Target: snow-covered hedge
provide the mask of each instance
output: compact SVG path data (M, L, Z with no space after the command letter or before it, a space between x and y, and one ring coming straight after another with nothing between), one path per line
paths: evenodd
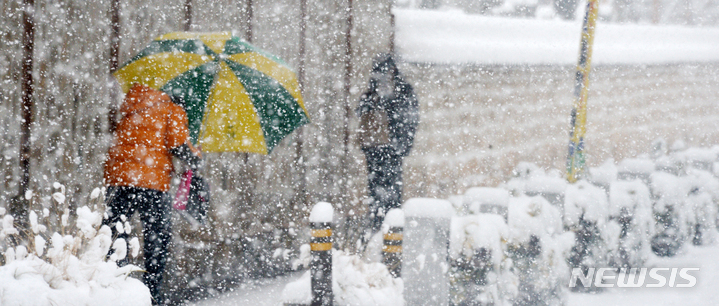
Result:
M68 222L70 218L62 185L55 184L61 191L52 195L57 205L64 207L60 220L51 220L48 208L39 214L34 211L29 212L30 232L24 233L28 243L15 244L15 241L23 241L20 231L15 225L13 216L5 214L4 209L0 208L3 223L0 229L0 247L2 247L5 263L0 269L0 305L151 305L151 298L149 290L142 282L129 276L130 272L141 271L137 266L129 265L119 268L115 261L125 259L127 255L137 256L139 249L139 242L136 237L128 241L117 239L113 244L111 229L107 226L101 226L102 214L85 206L78 208L75 226L69 226ZM129 222L116 224L119 232L131 232ZM91 196L95 201L101 201L101 189L96 189ZM48 233L47 228L59 227L59 232ZM109 261L106 258L111 247L114 251ZM30 199L33 195L29 193L26 198Z
M450 302L457 305L476 303L498 305L523 304L564 304L570 268L578 267L583 269L611 266L621 268L643 267L655 256L672 256L687 240L699 245L717 241L719 193L718 169L713 168L719 164L719 146L710 150L698 149L680 150L668 155L656 154L651 158L644 156L620 161L608 160L599 167L591 168L586 179L573 184L567 184L558 171L546 171L530 163L519 163L513 178L499 188L472 187L465 194L452 196L448 199L411 199L406 202L419 205L408 205L406 213L421 216L445 215L450 219L449 264ZM392 279L385 267L378 263L370 263L340 251L334 250L333 280L336 302L340 305L402 305L402 279ZM283 292L283 301L307 304L310 300L310 276L308 271L300 280L287 286ZM300 261L309 262L309 247L304 247Z

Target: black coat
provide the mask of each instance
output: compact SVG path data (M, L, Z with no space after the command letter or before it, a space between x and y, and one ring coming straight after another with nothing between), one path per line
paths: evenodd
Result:
M417 127L419 123L419 104L411 85L404 80L396 71L394 74L394 93L392 98L386 99L380 98L377 92L378 85L376 79L370 79L370 84L369 88L361 97L359 105L356 111L358 116L375 109L386 110L388 117L390 145L382 145L381 148L369 148L376 150L386 151L386 153L398 156L407 156L412 148Z

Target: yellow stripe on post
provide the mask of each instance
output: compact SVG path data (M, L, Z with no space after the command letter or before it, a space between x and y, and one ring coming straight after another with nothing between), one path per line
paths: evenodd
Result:
M328 251L332 249L332 243L312 243L310 244L311 248L311 251Z
M403 239L403 235L400 233L386 233L388 234L384 234L384 240L401 240Z
M311 232L311 236L314 237L330 237L332 234L332 230L330 229L312 229Z
M402 251L402 246L395 246L387 245L383 245L382 252L389 253L401 253Z
M213 60L210 56L187 53L176 54L176 53L163 52L146 56L136 60L123 67L114 73L124 92L128 92L134 83L140 83L155 89L159 89L169 81L183 73L209 62Z
M215 152L234 151L267 154L266 142L260 123L260 119L244 87L225 62L221 62L217 80L208 100L200 141L204 152Z

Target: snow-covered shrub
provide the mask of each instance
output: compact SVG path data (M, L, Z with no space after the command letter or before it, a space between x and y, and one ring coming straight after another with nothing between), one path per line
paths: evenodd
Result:
M142 270L130 264L119 269L115 261L123 260L129 253L133 256L137 256L139 249L139 241L135 237L129 242L119 238L113 244L111 230L108 226L101 226L102 215L86 206L78 208L75 226L69 224L70 216L65 201L64 187L60 192L54 193L52 197L59 206L65 207L64 212L57 220L50 220L48 208L39 214L34 211L29 212L29 230L22 235L14 223L14 216L4 214L0 236L0 246L4 251L5 265L0 267L0 305L151 305L151 297L148 289L141 281L127 276L132 272ZM92 198L101 202L100 192L93 191ZM118 229L130 231L128 224L118 224ZM111 247L115 251L109 260L105 259ZM47 228L60 228L59 232L48 233Z
M655 170L656 166L655 162L650 159L646 158L628 158L630 159L625 159L620 162L617 167L617 178L620 180L633 180L637 179L642 180L645 184L649 184L650 176Z
M686 166L692 168L711 172L713 168L713 164L717 161L717 153L710 148L702 148L692 147L676 154L682 156L682 160L686 163Z
M685 208L687 197L689 193L688 184L678 176L665 172L654 172L651 176L651 181L650 190L652 194L653 204L653 211L655 223L655 234L652 238L651 244L653 252L660 256L673 256L681 247L689 235L689 231L688 227L690 214L687 213Z
M672 152L669 154L658 157L655 161L655 166L656 170L672 174L677 176L686 174L686 162L683 155Z
M506 221L508 217L508 206L510 195L507 189L486 187L475 187L467 190L464 195L463 210L469 214L490 213L502 216Z
M519 290L514 302L515 305L530 305L539 301L548 305L560 304L564 301L569 270L566 259L574 243L574 234L570 232L563 232L562 219L559 209L540 196L529 197L524 196L510 199L509 208L509 232L508 249L509 257L513 260L514 271L519 280Z
M586 272L589 268L606 266L606 262L608 249L604 229L608 214L608 202L606 194L604 190L591 184L585 180L581 180L574 184L569 185L566 191L563 220L565 228L575 234L576 239L570 255L568 261L572 268L581 268ZM578 287L574 287L578 289L584 289Z
M378 306L385 305L389 306L404 305L403 292L403 283L401 278L393 278L384 264L378 263L368 263L364 261L357 255L350 255L338 250L332 250L332 288L334 296L334 305L343 306L347 305L358 306ZM282 299L284 303L311 304L311 271L307 270L298 281L287 284L282 292Z
M509 191L512 195L517 196L525 195L530 197L538 195L543 197L552 204L561 208L564 201L564 194L567 184L566 180L558 172L546 172L534 164L525 162L522 162L518 164L513 173L514 177L506 183L501 186Z
M617 180L618 174L618 168L615 164L614 159L610 158L603 163L597 167L589 167L589 173L588 180L594 184L608 191L611 183Z
M615 181L610 185L609 194L609 211L610 219L605 229L605 235L608 240L608 246L610 250L609 259L613 266L626 268L641 267L651 256L650 238L654 235L654 218L652 212L652 204L650 192L647 186L640 179L632 181Z
M689 215L687 219L689 231L689 236L695 245L699 245L714 242L717 235L716 231L717 225L717 200L719 200L719 181L710 172L696 169L688 168L686 180L688 186L689 193L686 200L686 211Z
M504 219L501 215L491 214L479 214L468 216L452 218L450 229L450 300L452 305L471 305L475 304L488 305L510 305L517 292L518 280L512 269L512 261L507 255L507 243L509 231Z

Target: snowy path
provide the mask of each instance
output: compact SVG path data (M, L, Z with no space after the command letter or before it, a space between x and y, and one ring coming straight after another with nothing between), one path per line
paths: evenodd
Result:
M631 305L654 305L658 306L669 305L711 305L719 301L719 244L705 247L688 247L685 252L673 258L659 258L653 266L666 267L696 267L701 268L697 274L697 286L693 288L613 288L602 293L596 294L570 293L567 306L594 306ZM185 306L254 306L265 305L272 306L281 305L280 296L285 284L293 281L300 277L301 273L288 275L269 280L263 280L245 285L215 298L189 304Z
M569 299L568 306L587 306L636 305L651 305L655 306L672 305L719 305L719 256L719 244L705 247L688 247L684 253L672 258L662 258L657 261L654 266L661 267L697 267L701 269L695 274L697 278L697 285L693 288L613 288L604 293L596 294L589 294L571 293Z
M287 283L294 281L300 277L304 271L292 274L271 279L260 280L241 285L230 292L225 293L217 297L205 300L187 304L184 306L259 306L270 305L272 306L281 305L281 294L284 287Z

